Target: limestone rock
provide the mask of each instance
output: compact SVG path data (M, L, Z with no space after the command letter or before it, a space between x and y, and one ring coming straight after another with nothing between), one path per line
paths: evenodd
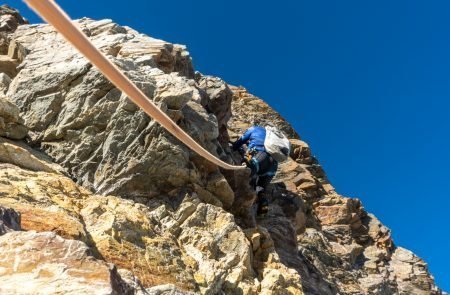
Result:
M121 279L113 267L88 255L89 248L81 241L65 240L54 233L46 232L38 233L32 232L10 232L0 237L0 293L6 294L122 294Z
M393 242L392 242L390 230L379 221L374 215L370 214L369 213L366 219L368 219L369 220L368 225L368 235L375 241L376 241L378 247L387 249L391 249L393 246Z
M215 196L216 196L223 205L224 208L229 209L233 203L235 195L232 189L227 181L223 175L219 173L210 174L208 180L206 189Z
M13 139L23 139L27 134L27 128L23 125L23 121L19 114L19 110L14 104L4 97L0 97L0 136L4 136Z
M14 209L21 213L23 230L52 231L64 237L83 241L88 245L95 256L115 264L118 268L130 271L146 287L156 286L171 283L184 292L211 294L221 291L232 292L237 289L246 290L245 294L256 294L259 284L253 271L251 261L252 253L250 244L242 230L237 226L232 215L215 206L202 203L195 194L177 193L170 198L155 198L146 205L117 197L93 195L88 191L78 186L64 175L46 172L36 172L22 169L10 164L0 164L0 204ZM279 271L278 279L289 282L284 271ZM132 286L133 279L128 278L127 284Z
M20 25L28 23L27 20L22 17L18 11L12 8L7 5L1 5L0 8L0 55L8 55L8 49L10 42L10 34L14 32L17 28ZM0 68L2 68L1 64Z
M0 162L13 164L20 167L30 170L35 171L40 171L58 173L65 173L62 167L52 162L50 158L46 155L42 153L32 149L27 145L21 142L14 141L4 138L0 138Z
M86 242L97 257L116 264L119 267L132 271L145 286L157 285L161 282L172 282L182 286L189 285L189 279L192 275L184 271L183 264L180 258L182 252L176 250L176 245L173 238L155 233L152 224L147 216L149 212L141 205L115 197L94 196L86 190L78 186L65 176L44 172L34 172L21 169L16 166L5 164L0 164L0 204L14 209L22 215L22 228L26 230L47 231L52 231L68 239L76 239ZM163 255L154 255L163 251L158 247L164 247L171 250Z
M0 71L9 77L14 77L16 76L18 72L17 68L19 64L18 60L17 60L5 55L0 55Z
M340 224L348 224L351 218L351 214L350 207L351 199L342 199L343 203L337 203L327 204L324 202L319 202L314 209L318 218L323 225Z
M7 5L1 5L0 8L0 32L12 32L17 29L19 25L28 23L28 21L22 17L18 11L12 8Z
M293 148L289 160L280 165L276 177L268 187L269 211L264 219L254 219L256 193L248 184L250 170L223 171L192 152L146 115L47 25L20 25L0 34L0 89L8 99L0 99L0 135L18 139L28 135L24 141L0 140L0 205L18 211L22 220L22 229L44 233L7 233L30 237L30 244L44 242L57 245L47 258L63 263L49 265L54 281L44 287L64 288L81 283L79 278L65 277L74 273L55 273L62 264L71 264L78 255L88 265L100 265L88 280L96 279L98 273L108 275L95 290L103 293L169 294L441 294L423 261L408 251L394 245L389 229L364 209L360 200L338 195L309 146L283 118L267 104L241 87L230 86L219 78L194 73L191 59L185 47L152 38L108 20L97 21L85 18L76 22L93 42L165 112L205 148L225 161L240 164L241 156L229 149L229 139L234 140L253 124L273 123L288 135ZM45 273L35 272L30 284L45 284ZM84 251L74 253L61 250L69 244ZM14 288L19 280L15 276L4 286ZM0 271L11 268L8 255ZM60 278L69 279L70 284L58 285ZM86 256L87 246L94 258ZM107 264L114 263L119 272ZM94 288L89 284L79 288Z
M87 242L88 237L83 224L78 217L76 200L84 198L89 193L84 189L80 189L69 179L65 176L43 172L35 172L24 170L16 166L8 164L0 164L0 205L11 208L20 213L21 217L21 226L23 230L52 231L65 238L72 239L78 239Z
M253 267L258 272L258 276L261 280L260 285L260 294L303 294L302 278L298 271L289 263L287 262L285 253L279 251L283 249L280 246L275 244L277 239L272 239L273 235L264 227L259 227L255 229L249 229L246 233L252 242L253 252Z
M300 275L302 290L308 294L441 294L439 289L434 285L432 277L420 261L408 256L406 263L400 261L392 254L402 250L394 246L389 230L372 215L367 213L358 199L346 198L337 194L307 143L299 139L298 134L275 112L260 99L250 94L243 87L231 87L233 94L232 110L233 115L229 123L230 136L235 139L256 121L261 124L271 121L289 136L292 146L290 159L280 165L272 185L267 188L271 191L269 212L266 218L258 221L259 232L249 230L248 238L255 248L262 243L262 232L266 232L270 240L269 247L274 247L283 265L294 270ZM417 271L422 275L415 276L412 268L417 262ZM270 289L269 285L261 284L262 290ZM260 254L255 254L253 263L259 260ZM396 280L397 276L404 278Z
M112 262L119 267L130 270L137 276L144 286L152 286L167 283L175 284L186 290L196 290L191 271L187 270L182 258L182 254L173 236L156 231L155 226L149 218L150 212L142 205L123 200L119 198L95 196L90 198L81 211L81 216L91 237L97 251L106 260Z
M233 92L233 112L233 116L230 121L230 129L233 135L235 136L256 123L264 126L265 124L270 123L274 125L284 132L289 138L299 138L299 136L295 130L282 118L280 114L273 110L267 103L247 92L246 88L240 87L230 86L230 88ZM234 110L240 110L236 113Z
M8 89L11 82L11 78L6 74L3 72L1 72L0 75L0 94L5 93Z
M183 76L190 78L194 78L194 71L190 55L185 46L166 42L162 40L155 39L139 33L129 28L126 28L127 32L128 33L133 35L133 39L129 42L123 43L118 46L118 57L129 58L135 59L137 64L141 66L154 66L160 69L166 73L178 72ZM94 28L98 26L96 21L90 27ZM97 34L97 29L92 34Z
M205 205L200 203L195 211L180 226L181 230L178 239L184 250L191 259L195 269L199 269L195 272L194 277L203 294L216 294L221 290L228 290L228 292L233 292L233 290L245 288L248 285L252 284L253 278L250 256L250 250L249 243L244 234L235 224L232 215L223 212L219 209L211 205Z
M8 94L19 107L25 121L25 125L29 127L31 140L38 145L82 185L100 194L117 194L123 196L146 196L168 191L193 182L203 186L197 168L190 163L190 151L133 104L80 55L47 25L20 26L13 36L13 43L25 53L20 67L21 71L9 87ZM201 105L201 95L193 80L186 78L192 76L190 58L182 48L140 34L128 28L121 27L109 21L95 21L84 19L77 22L96 45L109 54L112 59L152 99L171 116L176 117L180 125L205 147L215 153L219 149L217 119ZM144 62L143 58L155 58L155 63ZM45 51L50 41L53 45L53 51Z
M211 111L217 118L220 136L219 139L223 146L227 145L229 140L228 131L227 126L228 122L232 116L231 109L231 105L233 94L228 85L222 80L218 78L214 77L204 76L197 74L197 83L199 88L206 92L206 101L203 103L209 111Z
M410 251L400 247L397 247L394 252L389 266L394 274L398 287L399 294L430 294L430 291L436 294L439 290L434 285L433 278L429 276L426 263Z

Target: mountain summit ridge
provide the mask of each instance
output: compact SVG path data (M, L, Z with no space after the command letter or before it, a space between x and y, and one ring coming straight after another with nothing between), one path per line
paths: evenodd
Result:
M255 220L252 204L257 196L248 183L249 171L224 171L195 154L151 119L59 36L50 25L27 24L16 11L1 6L0 13L0 145L0 293L124 294L442 294L429 273L425 262L408 250L394 246L389 230L364 209L360 200L343 197L336 192L308 145L286 121L266 103L241 87L231 86L221 79L196 72L186 47L155 39L108 20L81 19L76 21L89 38L175 122L204 147L221 159L233 163L240 163L239 155L231 151L229 144L256 121L262 124L270 122L285 132L293 146L289 161L282 163L271 186L270 210L266 218ZM10 260L14 251L15 263Z

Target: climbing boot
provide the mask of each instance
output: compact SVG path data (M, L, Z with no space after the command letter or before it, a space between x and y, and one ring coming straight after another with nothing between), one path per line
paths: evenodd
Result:
M269 206L268 200L264 197L260 197L257 203L257 217L261 218L266 216L268 212Z

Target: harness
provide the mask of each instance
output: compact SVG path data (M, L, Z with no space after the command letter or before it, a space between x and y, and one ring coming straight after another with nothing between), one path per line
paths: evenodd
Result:
M257 173L259 172L261 167L259 162L255 157L258 153L262 152L266 154L268 158L268 160L272 163L276 160L274 160L271 155L264 151L257 150L256 148L251 148L253 149L248 150L244 156L244 160L247 165L248 166L253 165L256 169L256 176L260 177L263 176L274 176L276 172L277 171L273 171L270 169L264 173L262 174Z

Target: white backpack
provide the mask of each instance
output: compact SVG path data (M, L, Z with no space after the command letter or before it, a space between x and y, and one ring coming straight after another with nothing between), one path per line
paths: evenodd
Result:
M277 162L281 162L286 161L290 154L290 143L286 136L279 130L275 127L270 126L266 126L266 135L264 144L266 152L270 154Z

